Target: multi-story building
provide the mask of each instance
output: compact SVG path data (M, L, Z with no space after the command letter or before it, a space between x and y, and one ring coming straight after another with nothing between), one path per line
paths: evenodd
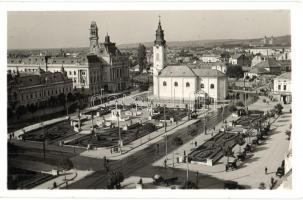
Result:
M8 85L8 106L16 108L19 106L26 106L33 105L38 106L47 102L51 97L55 97L61 94L67 95L68 93L72 93L73 89L73 84L72 80L67 77L66 71L62 67L60 72L46 72L40 68L38 68L38 71L33 73L23 73L9 74Z
M126 56L123 55L115 45L115 43L110 42L110 37L106 35L104 43L99 43L98 28L95 21L93 21L90 26L89 39L90 43L88 55L83 56L73 57L63 56L59 57L41 56L31 56L27 58L8 58L8 71L12 73L21 72L36 72L40 68L46 71L53 72L58 72L63 66L67 74L68 78L72 79L74 89L79 89L89 94L96 94L100 93L102 89L109 92L116 92L124 90L129 87L129 62Z
M291 103L292 99L291 86L291 72L288 72L284 73L274 79L274 85L273 92L274 96L276 96L279 100L285 104L287 103Z

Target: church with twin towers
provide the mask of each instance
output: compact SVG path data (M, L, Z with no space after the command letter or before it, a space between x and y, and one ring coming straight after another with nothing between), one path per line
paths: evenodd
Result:
M193 101L198 98L206 98L213 102L221 101L225 99L227 95L227 91L228 87L227 78L224 73L216 69L210 69L200 68L193 66L189 66L184 64L176 65L168 65L166 56L167 44L164 37L164 30L163 30L160 18L159 17L158 27L156 31L156 36L153 47L153 98L160 100L171 100L184 103Z

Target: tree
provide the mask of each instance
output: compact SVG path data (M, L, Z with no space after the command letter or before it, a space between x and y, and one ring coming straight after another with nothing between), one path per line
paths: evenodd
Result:
M29 111L33 114L33 113L37 111L38 108L35 104L31 104L27 106Z
M275 108L275 112L279 115L283 114L282 113L283 107L281 104L276 104L274 108Z
M237 103L236 101L236 106L243 107L244 107L244 103L242 101L238 101Z
M290 140L291 134L291 132L292 131L288 130L285 132L288 137L288 140Z
M26 107L22 105L18 107L16 111L16 112L18 116L18 117L27 113L28 110L27 107Z
M244 74L241 66L239 65L228 65L227 68L226 75L230 78L242 78Z
M11 108L8 107L7 110L7 116L9 119L13 116L13 112Z
M67 100L68 102L72 102L75 101L75 98L73 94L69 92L67 95Z
M143 44L139 44L138 49L138 63L140 68L140 72L142 72L145 67L146 69L146 48Z
M60 105L64 105L65 106L66 101L66 97L64 93L60 93L60 95L58 97L58 101Z

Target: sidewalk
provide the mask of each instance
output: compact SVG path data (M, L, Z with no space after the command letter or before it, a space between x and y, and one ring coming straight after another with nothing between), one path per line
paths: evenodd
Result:
M225 166L221 159L215 166L208 166L197 164L176 163L177 155L183 156L184 150L185 150L187 155L194 146L194 142L198 141L198 146L211 137L210 135L200 134L190 141L174 151L168 154L167 167L170 168L176 168L185 170L187 169L194 172L198 172L205 175L209 175L224 180L234 180L241 184L249 186L253 188L257 188L261 182L264 182L267 188L270 186L270 178L273 177L276 179L275 175L275 171L284 158L288 150L289 142L286 138L285 131L288 129L291 122L291 114L287 113L291 106L292 105L282 105L284 108L284 114L276 120L271 120L273 123L271 129L270 134L263 144L258 146L249 159L240 164L239 168L237 170L225 172ZM268 105L263 102L264 96L248 107L251 111L256 109L266 111L274 107L278 102L272 102ZM164 167L165 156L152 164L153 166ZM199 185L200 188L211 188L215 186L212 184L220 184L218 183L210 183L204 182ZM216 130L222 126L222 121L216 125ZM233 120L232 114L225 120L229 121ZM268 174L264 174L265 165L268 169ZM173 163L173 158L174 160L174 166Z
M48 181L45 182L33 188L33 189L56 189L68 187L68 185L80 180L89 175L93 173L93 171L88 171L71 169L71 170L66 171L57 177ZM54 187L54 183L56 183L57 187L55 188Z

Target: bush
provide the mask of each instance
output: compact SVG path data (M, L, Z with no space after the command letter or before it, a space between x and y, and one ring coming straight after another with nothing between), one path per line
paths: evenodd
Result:
M229 104L228 109L230 112L234 112L238 110L237 109L235 105L230 105Z
M259 189L263 189L262 190L266 189L265 184L266 183L261 182L259 186Z
M244 107L244 103L242 101L238 101L237 103L236 101L236 106L243 107Z
M282 113L283 107L281 104L276 104L274 108L275 108L275 112L279 115L283 114Z

